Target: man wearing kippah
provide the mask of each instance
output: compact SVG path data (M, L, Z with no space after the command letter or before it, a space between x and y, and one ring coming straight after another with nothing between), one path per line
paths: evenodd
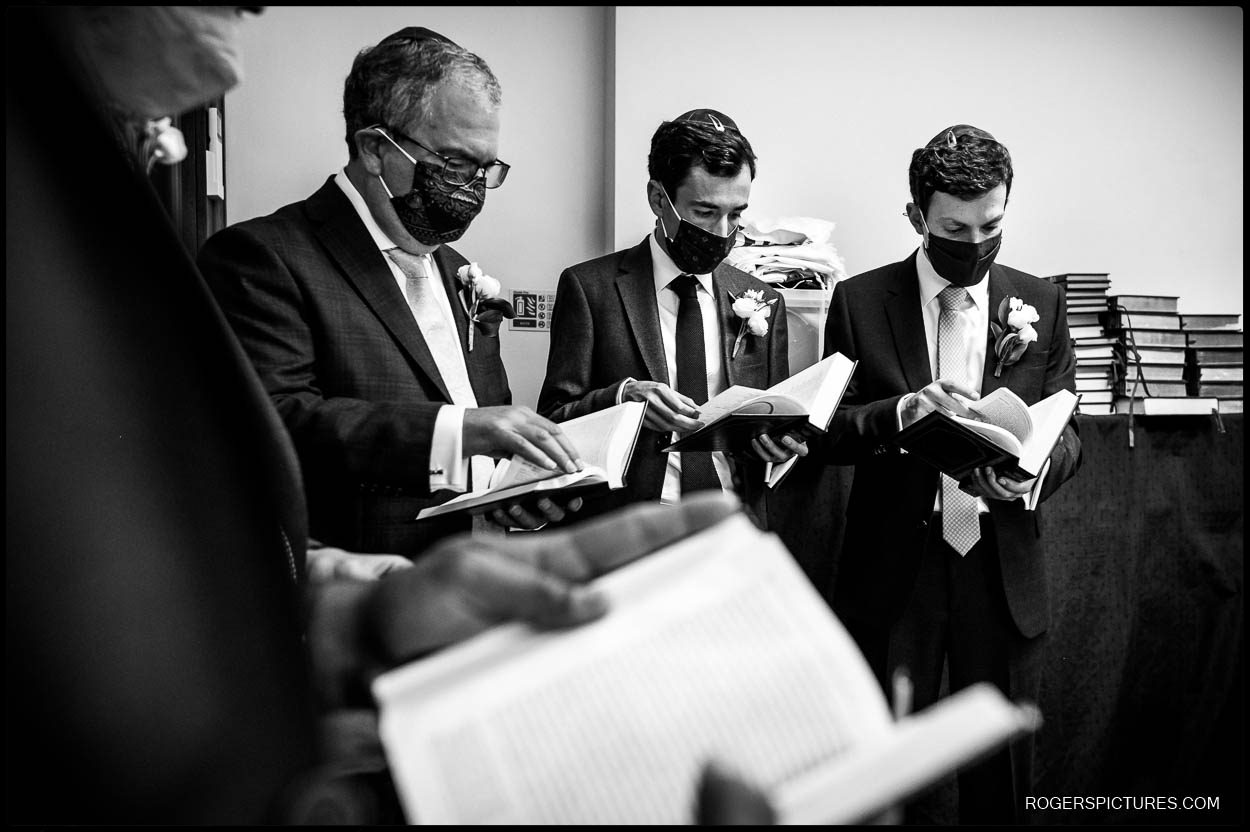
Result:
M661 124L652 138L648 162L647 198L656 220L654 230L636 246L567 268L560 277L553 315L548 369L538 402L539 412L559 423L625 401L647 402L647 413L622 490L588 502L582 512L599 513L629 502L649 500L671 503L698 489L737 490L758 523L767 525L764 494L765 463L780 464L808 450L798 437L759 435L742 453L663 453L675 434L699 427L699 406L733 384L762 389L784 380L789 374L785 307L779 294L757 279L721 262L733 245L741 215L748 205L757 160L750 144L729 116L714 110L698 108ZM761 314L752 326L734 313L735 298L749 304L757 296Z
M268 215L233 225L207 240L198 261L296 444L306 485L312 534L323 542L354 551L391 552L414 558L436 540L471 527L461 513L414 523L419 511L460 491L485 489L493 469L492 459L520 455L539 466L571 473L579 469L577 451L554 424L526 407L514 407L497 335L501 315L513 313L451 244L460 238L485 205L488 190L502 186L510 167L498 158L501 86L484 60L443 36L422 27L407 27L358 53L342 92L349 161L311 196ZM492 512L496 524L531 527L563 516L564 507L542 500Z
M909 174L911 200L904 211L922 243L907 259L840 282L835 288L825 330L825 353L839 352L859 362L819 455L829 462L856 466L834 592L834 607L869 660L884 688L898 667L910 671L918 711L938 698L945 663L952 692L981 681L994 682L1009 698L1037 700L1040 688L1041 651L1049 621L1045 558L1038 512L1025 507L1046 499L1076 472L1082 452L1074 421L1067 425L1039 478L1018 483L985 466L964 487L896 447L897 432L934 410L975 418L964 404L1005 386L1030 405L1062 389L1074 390L1075 361L1068 332L1064 291L1049 282L996 263L1012 177L1011 155L989 133L966 124L945 129L913 154ZM1032 740L1024 740L958 776L960 823L1009 823L1024 821L1024 799L1031 789ZM1016 346L1000 368L991 326L1004 306L1029 313ZM909 821L922 821L913 805Z

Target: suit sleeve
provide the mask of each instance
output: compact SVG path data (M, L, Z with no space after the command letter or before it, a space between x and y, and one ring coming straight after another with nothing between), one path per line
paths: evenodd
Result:
M556 422L561 422L614 406L622 378L605 387L592 388L595 347L594 316L582 285L571 269L566 269L559 280L552 318L552 327L547 371L538 400L538 413Z
M1075 391L1076 362L1067 320L1066 293L1062 287L1057 287L1058 297L1051 341L1052 346L1048 358L1042 399L1061 390ZM1046 501L1059 487L1076 473L1081 461L1082 450L1075 415L1064 430L1050 455L1050 468L1042 487L1039 501Z
M888 445L898 433L897 407L902 395L896 395L874 401L868 400L861 366L853 373L826 435L819 440L816 452L828 464L849 465L864 461ZM823 357L837 352L852 360L859 360L862 352L872 348L871 343L861 351L847 294L841 282L835 285L825 326Z
M304 466L318 470L317 474L401 485L420 495L429 492L430 449L439 403L374 402L344 397L323 397L318 380L314 336L305 307L304 291L280 253L249 229L236 226L217 233L204 244L198 262L292 437Z
M784 297L777 293L777 301L770 316L771 323L770 328L770 348L768 386L770 387L788 378L790 374L789 357L788 319Z

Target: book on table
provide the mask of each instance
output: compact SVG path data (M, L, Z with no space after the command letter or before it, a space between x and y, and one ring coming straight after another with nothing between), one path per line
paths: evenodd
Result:
M967 402L967 407L977 415L977 419L956 416L943 411L931 412L900 431L896 438L898 445L949 476L961 481L969 478L974 469L989 465L1001 474L1020 482L1037 477L1076 408L1079 396L1069 390L1061 390L1030 406L1007 387L1000 387L978 400Z
M1230 365L1235 366L1243 364L1244 352L1242 346L1229 346L1227 347L1193 347L1187 349L1187 357L1190 363L1201 365Z
M611 605L605 617L579 627L540 632L518 623L501 624L467 641L379 676L371 686L379 708L379 732L408 822L426 824L680 824L694 822L696 789L705 763L714 759L764 789L782 824L866 822L1039 725L1041 716L1029 703L1013 704L989 683L967 688L897 722L866 660L780 540L739 514L594 580Z
M1213 397L1142 397L1130 398L1126 396L1117 396L1115 400L1115 413L1120 414L1132 413L1146 416L1163 415L1209 415L1218 410L1219 400Z
M576 473L546 470L518 456L497 463L488 488L461 495L419 512L416 519L421 520L457 512L480 514L509 503L535 496L567 498L582 493L622 488L647 406L640 402L625 402L561 423L559 428L579 452L585 467Z
M776 435L795 430L808 436L817 435L825 431L845 391L857 363L840 353L835 353L765 390L734 385L699 406L701 427L682 435L662 450L669 452L700 452L745 450L756 436L765 433Z
M1130 394L1135 390L1138 397L1183 397L1189 394L1189 385L1184 381L1161 381L1139 380L1135 375L1131 367L1126 377L1119 388L1120 393L1126 395Z
M1244 412L1244 399L1240 398L1234 399L1217 399L1219 413L1224 414L1240 414Z
M1132 313L1148 312L1153 313L1177 313L1179 297L1175 296L1137 295L1115 295L1108 298L1109 307L1116 308Z
M1176 331L1181 329L1180 316L1174 313L1140 312L1125 312L1117 310L1111 310L1102 314L1102 320L1105 327L1110 330L1121 329L1137 330L1135 329L1168 330Z
M1199 382L1243 382L1244 367L1240 365L1232 366L1204 365L1195 365L1189 377Z
M1126 343L1133 343L1139 346L1186 347L1186 334L1178 330L1154 330L1138 328L1126 330L1116 330L1115 333L1120 340Z
M1138 362L1144 364L1186 364L1186 353L1185 348L1173 347L1135 347L1125 344L1123 348L1124 357L1127 363Z
M1196 395L1203 397L1210 397L1220 399L1238 399L1244 397L1244 388L1241 382L1201 382L1196 385Z
M1180 314L1181 329L1192 330L1239 331L1241 327L1239 314L1214 313Z
M1186 339L1185 346L1204 348L1211 347L1235 347L1240 348L1244 346L1244 333L1237 331L1187 330L1183 330Z

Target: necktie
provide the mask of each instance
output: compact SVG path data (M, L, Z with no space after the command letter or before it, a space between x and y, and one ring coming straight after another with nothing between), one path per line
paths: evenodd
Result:
M445 315L431 285L436 278L428 255L413 255L397 247L385 251L405 275L405 296L454 404L475 409L478 405L468 374L458 334L453 324ZM485 489L494 465L488 457L471 457L470 467L473 490Z
M707 376L703 321L697 296L698 282L692 275L682 274L669 284L680 299L677 318L676 334L677 390L701 405L708 400ZM711 455L706 453L682 453L681 458L681 490L683 495L705 489L719 489L721 485L714 468Z
M938 326L938 378L955 380L975 385L975 381L967 377L966 347L967 339L965 320L959 312L971 303L966 288L949 286L938 294L941 307ZM957 481L943 473L941 477L943 539L963 557L980 540L979 517L976 498L959 489Z

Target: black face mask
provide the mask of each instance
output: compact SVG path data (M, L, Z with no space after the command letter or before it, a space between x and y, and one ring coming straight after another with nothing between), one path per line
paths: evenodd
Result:
M725 238L707 231L681 218L665 191L665 195L679 220L679 224L676 234L670 237L667 232L662 215L660 218L661 226L668 243L668 252L675 265L684 272L697 275L710 273L722 262L734 245L736 237L736 229Z
M383 185L402 225L414 238L424 245L438 245L455 241L462 236L484 205L486 191L485 178L479 177L465 185L454 185L443 180L440 166L414 160L405 152L405 156L414 163L413 186L407 195L393 196L383 179Z
M993 263L1001 246L1002 232L977 244L937 237L926 226L928 244L926 248L927 255L937 274L954 286L969 287L978 284L984 277Z

